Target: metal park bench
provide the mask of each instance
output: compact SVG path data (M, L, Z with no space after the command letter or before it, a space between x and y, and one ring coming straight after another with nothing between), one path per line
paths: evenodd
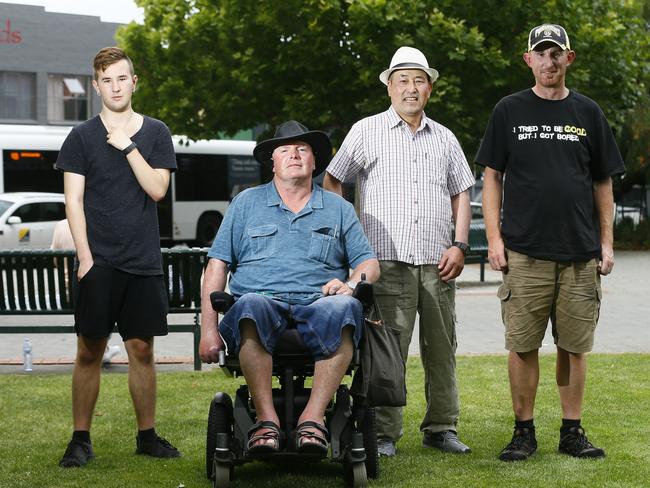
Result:
M0 315L72 315L74 311L73 296L71 284L67 277L73 277L74 251L29 249L31 250L0 250ZM200 293L202 272L207 262L207 250L198 248L162 248L164 277L168 294L170 314L190 314L194 317L191 323L169 325L169 332L192 332L194 340L194 370L201 370L201 362L198 352L200 336ZM74 333L74 325L0 325L0 334L9 333Z

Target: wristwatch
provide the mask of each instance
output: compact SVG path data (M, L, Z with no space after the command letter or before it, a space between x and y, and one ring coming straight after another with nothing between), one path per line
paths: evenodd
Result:
M137 146L135 142L130 142L132 143L122 150L122 151L125 156L127 155L137 148Z
M462 251L463 255L465 255L469 252L470 248L470 246L466 243L465 243L458 241L454 241L452 245L458 248Z

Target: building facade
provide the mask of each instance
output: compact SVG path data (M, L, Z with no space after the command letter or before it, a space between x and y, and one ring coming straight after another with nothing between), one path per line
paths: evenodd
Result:
M98 113L101 108L101 101L94 93L91 83L93 74L92 61L97 51L103 47L116 45L115 37L116 29L123 24L102 22L99 17L48 12L42 6L34 6L0 3L0 124L74 125Z

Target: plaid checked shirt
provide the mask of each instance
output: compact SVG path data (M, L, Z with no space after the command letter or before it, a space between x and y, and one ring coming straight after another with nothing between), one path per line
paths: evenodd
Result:
M369 241L380 260L394 260L416 265L438 263L453 241L453 223L450 197L468 189L476 182L458 141L450 130L423 115L420 126L415 134L391 106L387 111L361 120L354 124L326 171L341 182L358 173L360 200L360 219Z

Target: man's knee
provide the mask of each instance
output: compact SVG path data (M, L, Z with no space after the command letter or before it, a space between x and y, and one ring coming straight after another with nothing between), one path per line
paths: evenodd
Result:
M130 357L142 363L153 363L154 354L153 353L153 338L142 339L140 338L134 338L126 340L125 345Z
M103 356L107 343L107 339L91 339L80 336L78 337L77 352L77 363L83 366L91 365L100 362Z
M237 299L236 303L235 301L236 306L243 307L251 307L258 308L266 306L268 298L258 293L246 293Z

